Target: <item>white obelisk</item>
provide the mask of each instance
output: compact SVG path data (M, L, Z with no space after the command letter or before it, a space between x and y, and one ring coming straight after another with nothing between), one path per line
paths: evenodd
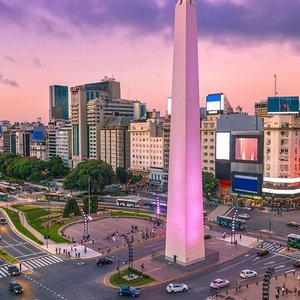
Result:
M176 5L175 14L174 48L173 65L172 98L170 149L168 187L168 203L165 257L182 265L188 265L201 260L205 258L203 211L202 179L200 133L200 116L198 72L198 46L196 6L194 0L179 0Z

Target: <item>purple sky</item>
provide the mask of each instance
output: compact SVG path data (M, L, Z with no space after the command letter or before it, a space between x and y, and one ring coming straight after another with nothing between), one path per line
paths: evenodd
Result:
M99 81L104 75L114 75L122 84L122 98L140 99L147 102L149 108L155 107L164 112L166 99L170 94L172 67L172 37L175 0L72 0L33 0L29 2L18 0L0 0L0 35L1 39L0 56L0 119L7 118L18 120L32 119L41 116L47 122L48 96L48 84L66 84L70 86L83 83ZM248 111L253 111L254 102L273 94L273 74L278 73L278 94L299 95L300 89L298 81L300 74L299 54L300 50L300 0L294 0L231 0L196 0L198 6L200 81L200 94L202 103L207 93L223 91L235 107L238 103Z

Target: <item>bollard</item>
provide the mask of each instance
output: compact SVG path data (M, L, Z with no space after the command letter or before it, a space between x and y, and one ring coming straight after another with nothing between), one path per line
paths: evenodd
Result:
M284 277L287 277L287 274L285 272Z
M293 272L293 275L295 275L295 269Z
M275 276L276 281L277 280L277 276Z
M248 288L248 284L247 283L246 288Z
M228 294L228 290L226 290L226 294Z
M256 282L256 285L258 285L258 282Z

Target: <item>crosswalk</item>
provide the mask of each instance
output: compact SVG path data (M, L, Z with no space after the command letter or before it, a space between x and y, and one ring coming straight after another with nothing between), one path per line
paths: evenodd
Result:
M262 242L257 248L257 249L262 248L268 249L270 253L278 253L282 250L288 248L285 246L283 246L279 244L267 242ZM300 251L295 251L297 252L291 252L285 253L285 255L295 259L300 259Z
M279 244L267 242L262 242L257 248L257 249L262 248L269 250L269 252L276 253L277 253L284 249L284 246L283 246Z
M55 256L51 255L47 255L47 256L40 257L23 261L22 262L22 266L27 269L31 269L31 270L47 266L62 262L63 260ZM2 278L6 277L10 275L8 271L8 266L6 265L2 265L0 268L0 278Z

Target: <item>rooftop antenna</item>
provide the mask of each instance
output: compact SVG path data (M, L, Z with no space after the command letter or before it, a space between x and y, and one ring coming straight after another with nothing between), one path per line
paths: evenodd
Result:
M276 98L278 93L277 92L277 74L274 75L274 82L275 80L274 84L275 83L274 91L274 95Z

